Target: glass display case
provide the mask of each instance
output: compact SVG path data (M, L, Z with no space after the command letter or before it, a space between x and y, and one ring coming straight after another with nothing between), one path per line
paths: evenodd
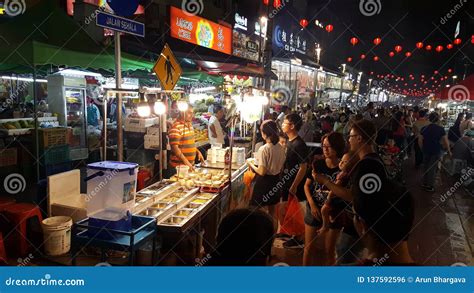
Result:
M78 160L87 158L88 154L87 143L87 132L86 89L86 79L78 77L66 76L58 74L48 76L48 102L50 111L58 117L59 125L68 128L68 143L70 147L70 156L71 160Z

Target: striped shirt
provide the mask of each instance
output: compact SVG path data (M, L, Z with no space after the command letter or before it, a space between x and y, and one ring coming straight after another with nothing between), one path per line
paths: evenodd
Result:
M176 145L178 146L183 154L191 164L194 164L195 159L197 150L195 144L195 135L194 130L191 123L187 123L182 121L176 121L168 132L169 140L171 146ZM175 167L179 165L185 163L172 152L170 159L170 166Z

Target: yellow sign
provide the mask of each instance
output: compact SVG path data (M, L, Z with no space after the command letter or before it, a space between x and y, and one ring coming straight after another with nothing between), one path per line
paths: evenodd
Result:
M173 90L177 83L182 73L182 70L174 55L166 43L155 66L154 64L153 70L160 81L164 90Z

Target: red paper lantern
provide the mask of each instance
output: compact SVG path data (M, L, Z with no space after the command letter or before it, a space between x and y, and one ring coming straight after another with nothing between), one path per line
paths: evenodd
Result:
M326 25L325 29L328 33L332 32L334 28L333 25L329 24L327 25Z
M435 49L438 53L442 51L443 51L444 48L442 47L444 46L438 45Z
M379 57L378 56L374 56L373 59L374 61L378 61L379 59Z
M394 48L397 53L401 52L402 51L402 47L400 45L396 45L398 46L394 46L396 47Z
M348 57L347 60L347 62L352 62L352 57Z
M390 57L393 57L395 54L392 50L389 54Z
M421 42L417 42L416 45L417 48L419 49L423 48L423 43Z
M452 42L456 45L462 44L460 43L462 42L460 38L456 38L456 39Z
M428 51L430 51L432 48L432 46L430 45L428 45L424 48Z
M364 55L363 53L360 57L361 59L365 59L366 57L365 53Z
M412 53L408 51L408 52L405 53L406 58L407 57L409 57L413 54Z
M474 44L474 35L472 35L471 38L471 43Z
M300 25L304 28L306 28L308 24L308 20L304 19L301 19L299 23L300 23Z
M447 46L447 49L452 49L453 47L453 45L451 44L447 44L446 48Z
M357 44L359 40L355 37L352 37L350 40L350 42L353 46Z
M382 38L378 37L374 39L373 42L376 46L380 44L381 43L381 39Z
M450 67L448 70L448 73L451 73L452 71L452 69Z
M434 72L434 74L438 74L439 73L436 69Z
M373 75L375 73L372 71L371 70L370 75Z

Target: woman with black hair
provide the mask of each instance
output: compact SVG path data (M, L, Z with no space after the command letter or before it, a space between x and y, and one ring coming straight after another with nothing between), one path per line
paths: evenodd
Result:
M246 161L248 165L256 174L250 205L252 206L261 207L267 206L269 213L272 217L276 225L276 219L275 215L276 211L275 206L280 200L280 196L281 192L280 188L282 184L277 184L280 180L280 174L286 159L285 152L285 147L280 144L279 130L276 122L271 120L265 120L261 126L261 133L265 143L262 147L259 148L257 155L257 165L250 159Z

